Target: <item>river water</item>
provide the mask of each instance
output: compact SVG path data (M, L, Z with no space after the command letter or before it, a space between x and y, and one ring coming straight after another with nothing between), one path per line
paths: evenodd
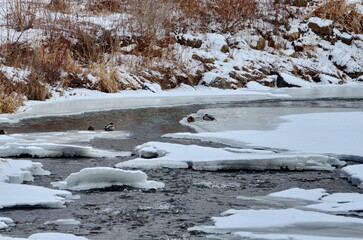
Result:
M96 240L145 239L206 239L206 234L195 232L188 232L187 228L197 225L212 225L210 218L228 209L255 209L259 206L235 198L239 196L259 196L293 187L308 188L324 188L329 192L363 192L340 177L338 171L229 171L212 172L178 169L145 170L151 180L162 181L167 185L164 189L152 190L142 190L125 187L109 188L105 190L73 192L80 195L80 199L67 204L65 209L30 209L25 208L9 209L0 209L1 217L10 217L16 222L16 226L6 229L2 234L10 236L25 237L37 232L59 232L70 233ZM92 147L124 151L133 151L134 147L148 141L161 141L189 143L212 146L222 146L217 144L178 140L164 139L159 136L168 133L194 131L179 124L180 119L203 108L228 107L251 107L322 108L327 109L345 108L363 109L363 99L302 100L275 100L240 102L224 104L207 104L172 107L131 109L89 113L75 116L26 119L7 126L8 133L21 133L78 130L85 130L91 125L100 130L108 122L113 122L118 130L127 131L131 136L127 139L96 139L90 142ZM125 158L71 158L35 159L44 165L44 169L52 171L52 175L38 177L28 184L50 187L50 182L62 180L72 173L87 167L103 166L110 167L119 162L136 156ZM80 221L81 225L43 225L47 221L71 218Z

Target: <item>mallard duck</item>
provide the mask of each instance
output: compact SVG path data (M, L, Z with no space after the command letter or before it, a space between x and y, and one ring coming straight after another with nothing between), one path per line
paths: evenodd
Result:
M89 126L88 129L88 131L95 131L95 128L93 126Z
M0 129L0 135L8 134L7 133L5 129Z
M205 114L202 119L206 121L213 121L216 119L214 117L208 114Z
M114 131L115 129L114 125L112 124L114 123L110 123L108 124L104 127L105 132L106 131Z

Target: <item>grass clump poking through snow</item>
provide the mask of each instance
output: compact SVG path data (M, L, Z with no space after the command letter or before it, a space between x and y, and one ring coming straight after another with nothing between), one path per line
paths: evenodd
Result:
M323 19L328 19L340 24L343 29L359 34L363 34L363 15L357 11L354 4L348 4L346 0L329 0L324 4L318 7L312 14Z

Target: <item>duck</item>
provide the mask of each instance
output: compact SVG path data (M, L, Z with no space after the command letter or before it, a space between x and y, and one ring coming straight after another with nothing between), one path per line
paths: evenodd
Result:
M88 131L95 131L95 128L93 126L89 126L88 129Z
M114 131L115 129L114 125L112 124L114 123L110 123L108 124L104 127L105 132L106 131Z
M5 129L0 129L0 135L8 134L7 133Z
M213 121L216 119L214 117L208 114L205 114L202 119L206 121Z
M195 122L196 120L194 117L190 116L187 118L187 122Z

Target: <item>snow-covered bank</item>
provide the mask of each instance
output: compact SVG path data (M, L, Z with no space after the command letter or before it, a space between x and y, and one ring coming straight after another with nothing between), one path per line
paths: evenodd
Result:
M353 160L360 160L363 156L363 149L360 141L363 130L363 112L330 112L326 113L319 113L301 114L281 116L282 122L274 124L278 126L266 131L250 129L251 130L243 130L223 131L223 124L218 132L183 133L167 134L163 136L167 137L180 138L199 139L203 141L211 141L228 144L235 146L255 146L279 149L286 149L297 152L304 152L324 154L344 155L344 159L348 156L354 156ZM216 115L216 119L222 119L230 116ZM199 125L198 121L189 125ZM236 109L230 108L231 114ZM207 129L206 122L202 128ZM263 124L263 121L253 124ZM266 109L267 113L270 110ZM240 121L241 125L244 122Z
M262 91L251 89L223 90L209 87L199 86L194 88L189 86L183 85L176 89L167 91L158 91L155 93L143 90L133 91L125 91L120 93L110 94L81 89L70 90L67 95L61 97L57 96L44 102L30 101L15 114L0 114L0 122L13 122L25 118L79 114L87 112L100 111L115 109L168 106L190 104L231 102L260 100L275 99L284 99L299 98L303 99L326 98L340 97L347 98L359 98L363 97L363 84L349 84L340 86L320 86L297 89L271 89Z
M127 167L134 168L141 168L145 169L166 167L171 168L187 168L190 166L195 170L207 170L211 171L226 170L238 170L242 169L253 170L281 169L298 170L332 170L334 165L344 165L344 162L337 160L337 159L321 155L305 154L279 154L269 151L262 151L250 149L218 148L205 147L194 145L186 145L157 142L150 142L137 147L140 156L144 157L119 163L115 166L121 168Z
M140 171L127 171L119 169L110 168L104 167L99 167L95 168L86 168L76 173L73 173L69 176L63 181L53 182L52 185L60 189L77 190L77 191L82 190L99 189L114 186L129 186L137 188L154 189L158 188L162 188L165 186L162 182L152 181L147 180L147 176L144 172Z

